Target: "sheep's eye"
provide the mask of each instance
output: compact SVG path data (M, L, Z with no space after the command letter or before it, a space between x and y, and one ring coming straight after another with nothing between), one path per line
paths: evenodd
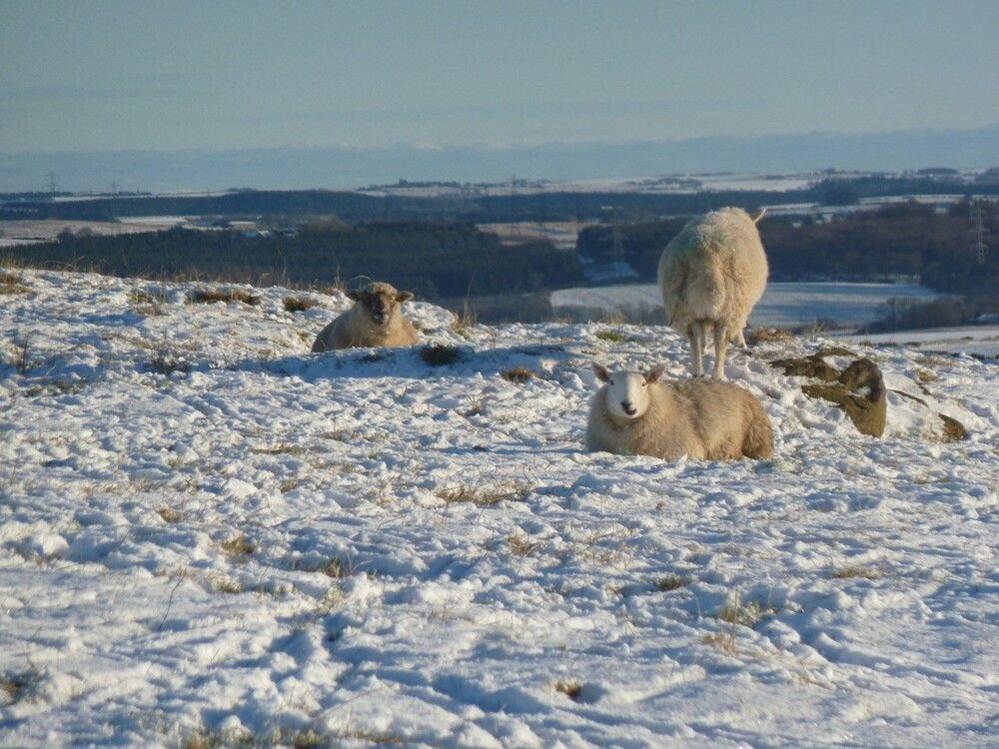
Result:
M645 387L647 387L648 383L643 381L642 385L643 389Z

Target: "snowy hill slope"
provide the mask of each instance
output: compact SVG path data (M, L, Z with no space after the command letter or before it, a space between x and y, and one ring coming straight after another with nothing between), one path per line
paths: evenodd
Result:
M950 746L994 743L997 686L997 517L999 381L994 364L887 349L860 349L880 362L889 386L914 393L968 426L963 443L938 444L924 406L892 395L886 439L860 437L837 409L809 398L764 361L820 344L794 342L733 354L729 375L761 397L778 433L775 461L720 464L583 454L581 442L593 380L587 362L669 363L670 375L684 374L686 347L666 328L558 324L453 330L450 314L426 304L407 305L430 341L459 346L458 361L431 367L416 350L308 354L313 335L347 303L344 297L253 288L259 303L186 303L192 284L168 285L87 275L24 271L15 292L0 296L0 332L8 361L0 370L0 745L191 745L221 743L454 746ZM318 305L303 312L285 312L285 297L308 297ZM502 376L517 366L538 374L522 383Z

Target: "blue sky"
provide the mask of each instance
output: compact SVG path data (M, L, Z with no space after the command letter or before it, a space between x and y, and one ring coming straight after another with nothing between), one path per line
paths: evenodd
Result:
M974 128L999 121L999 2L613 2L294 3L228 2L0 2L0 152L320 146L379 147L402 143L424 146L612 142L721 135L757 135L822 131L849 133L917 128Z

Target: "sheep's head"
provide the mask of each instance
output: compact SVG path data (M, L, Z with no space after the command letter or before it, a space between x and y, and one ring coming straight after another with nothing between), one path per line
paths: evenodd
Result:
M409 292L399 292L389 284L381 282L373 282L361 289L347 292L347 296L361 305L373 322L379 326L386 326L397 313L400 304L412 298L413 294Z
M651 401L648 386L660 380L665 368L662 364L644 373L623 370L611 371L597 363L593 363L593 369L599 381L605 384L602 391L608 413L615 421L628 422L640 419L648 411Z

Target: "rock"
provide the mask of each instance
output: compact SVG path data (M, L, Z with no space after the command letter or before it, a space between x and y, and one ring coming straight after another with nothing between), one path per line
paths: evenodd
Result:
M824 349L806 358L776 360L770 364L781 369L788 375L810 377L824 382L802 385L802 392L811 397L821 398L835 404L844 410L860 433L880 438L884 434L887 412L887 395L881 371L873 361L865 357L855 360L842 372L824 361L824 356L841 355L852 355L847 349Z
M820 356L814 355L810 357L774 360L770 362L771 366L782 369L785 375L815 378L825 381L835 381L839 375L839 371L827 363Z

